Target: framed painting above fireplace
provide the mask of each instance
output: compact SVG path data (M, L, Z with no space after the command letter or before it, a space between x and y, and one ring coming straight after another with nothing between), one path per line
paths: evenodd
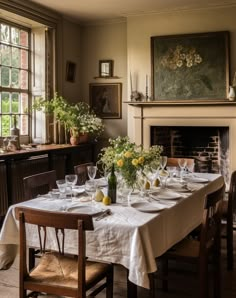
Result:
M161 103L175 103L198 104L201 102L211 102L228 101L227 96L229 88L229 31L222 31L220 32L215 32L191 34L163 36L157 36L151 37L152 76L152 97L154 101Z

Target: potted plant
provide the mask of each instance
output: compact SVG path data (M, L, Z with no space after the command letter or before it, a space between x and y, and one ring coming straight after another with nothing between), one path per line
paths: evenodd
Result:
M43 110L45 113L53 115L55 120L60 124L64 126L65 134L65 140L67 140L67 133L70 132L70 141L73 145L77 144L82 141L82 137L85 135L92 135L97 137L101 134L104 129L104 126L101 119L97 118L94 112L90 112L90 107L87 103L83 102L73 103L68 103L68 101L61 96L58 96L56 92L51 100L40 98L33 103L32 109L39 110Z

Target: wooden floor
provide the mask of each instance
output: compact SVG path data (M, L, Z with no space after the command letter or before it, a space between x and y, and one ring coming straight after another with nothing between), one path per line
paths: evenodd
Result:
M179 298L196 297L197 289L197 280L191 275L184 275L178 276L178 280L172 273L173 280L169 281L169 289L168 293L163 292L157 283L156 296L158 298ZM19 298L18 289L18 257L12 267L8 270L0 270L0 298ZM234 271L228 272L226 269L226 252L224 248L224 240L222 240L222 298L236 298L236 230L234 233ZM126 271L123 267L119 266L115 266L114 298L127 297L126 286ZM144 289L138 288L138 298L148 298L148 291ZM105 298L105 293L102 293L97 296L99 298ZM56 297L58 296L49 296L49 295L45 297ZM46 296L39 296L44 297Z

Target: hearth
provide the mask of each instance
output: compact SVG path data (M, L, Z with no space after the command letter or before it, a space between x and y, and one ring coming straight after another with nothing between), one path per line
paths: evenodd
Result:
M169 157L190 157L195 159L195 171L200 172L221 173L225 178L226 182L229 182L229 127L207 127L199 126L201 127L193 126L150 126L151 140L151 145L156 145L154 144L162 145L164 149L163 154Z

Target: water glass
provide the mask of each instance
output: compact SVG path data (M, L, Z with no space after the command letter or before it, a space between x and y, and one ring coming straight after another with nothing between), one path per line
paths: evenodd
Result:
M168 166L167 168L168 174L169 172L170 181L174 179L172 178L176 175L176 171L178 169L174 166Z
M66 194L67 184L65 180L66 179L59 179L61 180L56 180L56 183L58 188L61 195L62 196Z
M179 158L178 160L178 164L180 168L180 181L183 182L183 177L185 168L187 164L187 160L183 158Z
M87 166L87 171L89 179L91 180L95 179L97 171L97 166Z
M97 186L96 182L92 179L93 180L87 180L85 183L85 192L90 196L92 201L94 201L95 197L96 190Z
M166 186L167 179L169 175L168 171L162 169L162 170L159 171L159 177L161 185L161 188L165 188Z

